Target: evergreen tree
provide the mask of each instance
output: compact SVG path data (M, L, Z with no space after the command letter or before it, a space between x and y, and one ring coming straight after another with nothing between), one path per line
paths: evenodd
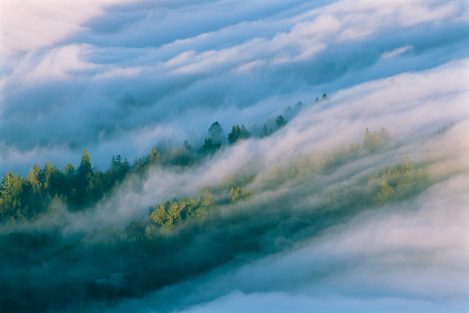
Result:
M150 166L153 165L157 164L160 160L160 154L156 146L153 146L148 154L148 155L143 158L140 158L135 161L134 168L136 172L142 172Z
M221 146L225 140L222 127L221 126L218 121L212 124L208 130L207 138L204 141L204 143L200 150L201 154L210 154L216 152Z
M212 141L213 140L206 138L203 145L201 148L201 149L202 154L210 154L216 152L221 146L221 144L217 144Z
M281 115L279 115L276 120L276 124L279 128L283 127L286 123L285 118Z
M53 168L50 162L51 161L46 161L46 162L43 168L39 173L39 178L41 182L43 189L47 191L49 189L50 185L51 178L53 170Z
M81 176L86 176L92 173L92 168L89 154L88 153L87 149L85 149L82 155L80 163L78 170L78 175Z
M160 159L160 155L159 151L158 151L156 146L153 146L150 151L147 157L148 163L150 165L156 164Z
M113 156L111 162L111 166L107 172L108 186L111 187L116 183L122 181L128 173L130 170L130 165L127 159L122 159L121 155L116 155L118 156Z
M87 150L85 149L82 155L79 167L78 168L76 177L75 182L75 188L76 192L75 196L72 200L72 202L75 206L75 208L81 208L89 204L90 197L92 192L94 175L91 163L90 157Z
M214 144L219 144L221 145L225 140L223 130L219 122L217 121L213 123L208 130L208 135L207 139L212 140L210 141Z
M22 202L23 190L23 183L21 177L17 176L10 172L8 172L3 178L0 187L0 220L4 220L8 218L12 218L18 220L24 219L27 208L25 208Z
M241 127L238 125L236 125L232 127L232 131L231 132L228 136L229 143L232 144L236 143L238 140L250 138L248 137L251 136L243 124Z
M41 188L41 185L39 179L39 175L40 169L39 165L35 164L30 170L28 173L27 177L27 181L31 186L35 193L36 192L40 192Z

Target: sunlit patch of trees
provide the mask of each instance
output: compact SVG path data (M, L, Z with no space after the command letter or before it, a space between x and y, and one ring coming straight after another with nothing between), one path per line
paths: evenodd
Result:
M345 186L329 192L322 206L328 209L335 209L343 207L347 207L351 212L356 209L360 210L368 207L378 207L382 205L405 199L410 196L417 194L429 186L430 180L427 170L427 165L423 163L416 163L406 158L405 160L395 165L389 166L361 179L352 185Z
M371 176L368 183L372 186L374 195L374 200L381 203L385 203L392 200L401 198L416 191L426 186L429 182L429 178L424 166L422 165L418 165L408 159L396 165L387 167L382 170L376 175Z
M229 192L231 202L234 203L247 198L252 195L251 194L249 191L247 191L240 186L234 186L230 188L230 194Z
M159 204L152 208L149 217L150 221L154 224L162 228L162 230L171 230L173 227L189 218L196 218L206 216L214 202L213 196L208 190L195 198L186 197L181 199L176 199Z
M354 186L346 186L328 192L319 208L326 210L334 210L346 208L355 209L377 206L399 200L423 190L428 185L429 181L425 165L415 163L406 158L404 161L395 165L386 167L369 176L363 176ZM161 203L152 208L147 222L142 222L139 233L141 238L148 238L162 232L169 233L177 226L188 220L195 220L220 210L223 206L236 203L253 196L253 191L246 189L247 185L255 180L255 176L244 179L239 179L214 188L197 197L186 197ZM282 182L288 182L292 179L304 177L310 177L311 171L317 171L321 175L329 171L328 167L320 166L308 159L301 158L296 162L292 163L284 169L275 169L275 181ZM373 153L378 149L384 146L389 139L389 135L386 130L382 129L378 132L374 132L367 129L365 133L363 143L346 150L350 153ZM264 180L262 184L264 188L277 188ZM373 145L374 149L369 149L369 144Z
M395 165L386 167L372 175L363 177L358 184L351 186L345 186L328 192L323 199L311 212L321 214L326 211L335 211L339 212L344 209L350 213L354 210L372 207L401 200L411 195L416 194L428 186L429 180L425 165L415 163L407 159ZM238 184L227 187L217 187L211 190L206 190L197 197L185 197L160 203L151 208L147 218L136 222L132 222L126 230L126 239L150 239L160 234L169 234L177 227L188 221L199 221L208 216L215 214L224 206L235 204L249 198L253 195L252 191L247 190L244 184Z
M149 213L147 217L142 219L132 221L121 235L121 237L127 240L145 240L154 238L160 235L170 234L179 226L191 221L201 221L206 217L215 212L224 205L233 205L247 199L251 196L251 192L247 191L245 187L237 184L229 186L218 186L210 190L206 189L196 196L186 196L181 198L177 198L159 203L149 209Z
M370 130L366 128L363 135L363 138L359 144L355 143L350 145L346 148L336 151L329 155L323 156L303 154L297 156L294 160L283 166L274 166L268 171L262 174L261 178L264 185L268 188L272 188L276 185L294 179L298 179L302 177L309 177L311 173L321 171L326 174L335 170L339 167L367 154L374 153L387 146L391 139L387 128L382 128L378 131Z

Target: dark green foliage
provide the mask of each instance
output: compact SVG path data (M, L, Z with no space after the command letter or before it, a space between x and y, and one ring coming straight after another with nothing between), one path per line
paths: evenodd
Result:
M74 196L70 199L74 207L83 207L89 203L92 196L93 188L95 183L94 178L94 172L92 168L90 158L88 154L87 150L84 150L79 167L76 174L74 186L75 191Z
M208 138L204 140L204 143L200 150L201 153L204 154L212 154L216 152L221 146L221 145L222 144L213 142L212 139L210 139Z
M269 126L265 125L264 124L262 131L262 137L264 137L269 136L272 132L272 130L267 127Z
M195 149L185 140L183 147L163 154L154 146L145 157L137 159L132 165L119 155L112 157L110 167L104 172L93 167L88 151L84 150L77 169L70 162L61 170L54 166L50 162L46 162L43 168L36 164L31 169L25 179L8 172L3 178L0 187L0 222L19 222L34 219L49 209L52 201L64 202L71 211L78 211L91 206L108 194L130 174L144 175L149 167L159 164L167 166L190 166L219 150L226 140L222 127L217 120L209 127L206 140L200 149ZM249 138L250 134L244 125L234 125L228 137L229 144L233 144L240 140ZM281 114L275 121L278 128L285 125L286 121ZM264 135L274 132L265 126ZM243 198L241 194L233 196Z
M123 180L124 178L130 170L130 165L126 158L123 160L121 156L117 155L118 156L113 156L111 162L111 166L107 173L109 182L113 183L114 182Z
M134 171L141 173L143 172L149 167L156 164L160 161L160 154L156 146L153 146L150 151L147 155L146 157L137 159L133 167Z
M281 115L279 115L276 120L276 124L279 128L284 126L286 123L285 118Z
M223 130L219 122L217 121L212 124L208 130L207 138L204 141L204 143L200 150L202 154L202 155L215 153L222 145L225 141Z
M98 305L115 304L123 298L142 298L148 293L185 281L241 259L273 254L322 232L331 226L339 225L364 210L417 195L427 186L426 166L405 160L401 163L378 170L371 176L364 175L352 184L338 185L333 189L319 185L314 188L294 188L288 194L274 193L264 196L259 189L248 189L253 178L243 180L237 177L194 196L180 198L158 204L151 208L148 216L131 221L125 226L112 229L98 227L91 233L67 235L61 228L49 228L12 232L0 237L3 265L0 282L0 306L7 312L44 312L65 311L79 307L76 311L90 311ZM0 190L0 200L6 199L13 209L25 208L22 195L40 195L39 199L58 199L50 193L55 187L59 193L76 188L78 172L70 163L61 171L47 164L42 169L34 165L25 180L10 173L4 177ZM91 167L92 181L105 181L102 185L94 183L90 186L103 186L101 192L129 173L136 173L135 168L119 156L112 158L110 169L102 173ZM173 311L172 303L176 298L158 298L158 308L163 312ZM322 194L328 194L320 201L305 204L302 199L311 193ZM54 181L61 178L68 185L61 190ZM302 167L291 175L299 176L306 170ZM282 181L293 182L288 175ZM314 180L314 175L307 175L308 179ZM29 301L23 301L26 293Z
M80 210L94 203L110 192L113 187L124 179L131 170L129 162L120 156L112 157L111 166L105 173L93 168L88 152L84 150L79 166L76 170L71 163L67 164L62 171L47 161L42 169L37 165L33 166L25 179L8 172L3 178L0 187L0 221L19 222L34 218L48 210L53 199L60 199L67 204L70 210ZM151 151L151 155L155 156L155 151ZM152 158L148 163L154 162Z
M207 139L211 140L214 144L219 144L221 145L225 140L223 130L219 122L217 121L213 123L208 130L208 135Z
M230 144L234 144L235 143L239 140L245 139L249 138L250 134L247 130L244 125L240 126L238 125L236 125L232 127L232 131L231 132L228 136L228 140Z
M194 150L192 146L191 146L187 140L185 140L183 144L184 149L189 152L192 152Z

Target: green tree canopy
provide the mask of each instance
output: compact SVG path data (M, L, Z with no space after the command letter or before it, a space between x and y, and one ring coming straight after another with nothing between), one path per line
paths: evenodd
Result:
M210 141L214 144L222 144L225 140L223 130L219 122L217 121L213 123L208 130L208 134L207 139L212 140Z
M236 143L239 140L245 139L249 138L250 134L247 130L244 125L240 126L238 125L234 125L231 132L228 136L229 143L232 144Z

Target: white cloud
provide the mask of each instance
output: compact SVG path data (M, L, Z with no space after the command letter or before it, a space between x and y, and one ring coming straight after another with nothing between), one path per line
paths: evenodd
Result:
M83 23L92 18L102 14L105 7L117 3L123 3L123 0L103 0L88 2L81 2L66 0L59 0L37 1L27 0L23 1L7 0L2 0L2 19L1 23L2 43L0 47L0 54L8 56L21 52L29 51L39 49L45 47L52 47L60 41L65 39L72 34L78 32L86 30Z
M12 74L12 78L29 83L35 83L46 80L66 79L77 73L95 68L94 64L88 63L82 59L86 52L91 47L84 45L69 45L52 49L43 54L39 57L31 53L19 63Z
M303 311L348 312L464 312L468 304L468 218L466 210L469 166L468 113L469 60L465 58L467 8L464 1L370 0L323 2L299 1L253 1L248 4L234 1L161 1L131 4L118 1L78 2L53 0L40 2L4 0L3 5L1 54L6 56L1 67L0 132L0 174L12 169L19 172L48 159L59 166L68 161L78 162L82 148L90 149L93 163L105 168L114 153L134 160L160 139L180 142L192 132L196 143L215 119L221 121L226 134L233 123L259 124L301 99L307 105L300 115L270 137L248 140L224 150L207 162L185 170L153 168L142 183L130 179L114 193L84 213L63 213L64 231L92 233L97 229L125 227L132 218L148 215L148 207L172 198L196 194L207 186L219 185L231 177L245 173L258 174L248 187L256 192L253 197L239 205L222 206L221 216L261 211L275 214L284 199L292 219L300 218L293 213L309 208L343 186L352 186L375 171L407 158L426 163L432 187L418 197L375 209L319 233L307 232L294 238L278 223L278 233L268 228L258 241L264 245L251 255L237 254L234 261L137 299L122 302L122 312L159 311L163 298L170 311L195 312ZM386 126L394 141L380 152L365 154L329 173L315 173L330 157L362 139L364 128L375 130ZM269 188L268 181L275 169L300 164L311 161L313 169ZM327 91L329 100L309 106L315 97ZM227 230L240 231L226 224Z
M3 12L11 12L3 22L3 35L8 39L2 47L8 57L2 65L2 101L0 105L2 142L23 151L38 146L76 146L79 150L126 138L143 129L149 130L148 138L157 139L150 130L162 123L173 125L177 134L194 131L201 133L213 121L212 114L225 117L224 126L231 127L230 123L250 123L247 107L260 106L252 111L272 114L299 100L309 103L323 91L331 92L364 80L398 73L402 70L416 70L447 62L452 56L419 58L429 51L442 51L449 45L446 24L456 23L466 13L461 1L446 3L413 0L396 2L382 1L339 1L323 5L299 1L269 3L255 2L247 6L229 2L206 3L198 4L191 1L174 3L161 2L149 4L106 1L79 4L66 1L33 3L6 0ZM402 36L423 23L437 30L428 46L421 42L421 33ZM404 53L398 49L407 46L415 47L406 64L399 58L383 60L379 56L388 53ZM197 110L207 112L198 119L192 119L189 113ZM61 129L53 139L47 127ZM15 33L32 35L35 40L27 40ZM108 164L107 158L98 157L98 164ZM134 158L134 150L120 152ZM40 117L30 112L41 112Z
M401 47L394 49L390 51L384 52L381 56L382 59L387 59L396 57L404 54L413 49L413 47L409 45Z
M328 44L344 41L355 41L369 37L393 28L398 29L425 23L438 21L454 15L458 5L457 2L448 4L430 3L418 0L412 1L401 1L394 3L379 1L375 2L367 1L340 1L327 6L316 9L289 20L291 28L285 31L277 33L273 38L256 38L228 48L197 53L193 51L185 52L178 56L178 59L184 56L184 64L174 72L183 74L212 71L222 65L227 67L236 66L241 62L249 64L255 62L267 65L284 64L310 59L326 48ZM167 63L174 65L174 58Z

